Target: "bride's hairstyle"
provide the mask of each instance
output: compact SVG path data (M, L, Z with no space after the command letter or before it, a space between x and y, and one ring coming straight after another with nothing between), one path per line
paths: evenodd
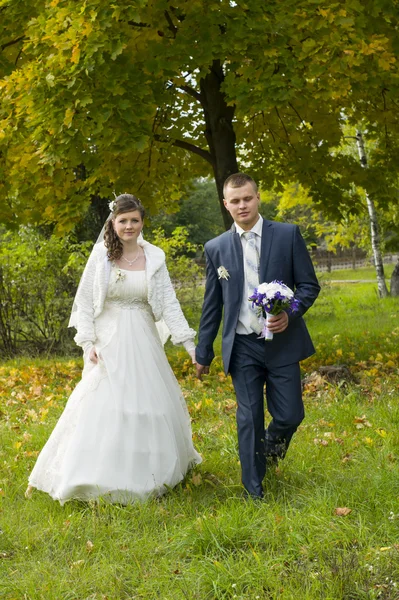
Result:
M114 230L112 221L120 214L138 210L143 220L145 215L145 210L138 198L131 194L121 194L113 201L111 218L107 222L105 226L104 237L104 243L108 250L107 255L110 260L117 260L122 256L123 250L123 246L120 240Z

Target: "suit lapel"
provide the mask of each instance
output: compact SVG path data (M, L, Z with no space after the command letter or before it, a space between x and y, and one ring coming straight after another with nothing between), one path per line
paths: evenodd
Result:
M268 282L267 277L267 271L272 241L274 230L270 221L264 220L263 222L261 243L260 266L260 270L259 275L260 283Z

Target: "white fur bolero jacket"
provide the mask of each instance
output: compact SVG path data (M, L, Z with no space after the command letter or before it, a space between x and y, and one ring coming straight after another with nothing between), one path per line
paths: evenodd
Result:
M173 344L181 344L195 338L196 332L190 328L184 316L172 285L165 261L165 255L163 250L140 238L138 242L144 250L146 261L146 274L148 294L148 301L153 313L162 341L166 341L170 333ZM95 319L102 313L107 292L111 263L107 256L107 249L102 241L95 246L85 267L75 299L74 305L68 327L75 327L77 331L75 341L79 346L83 346L89 342L95 343L96 339L95 326Z

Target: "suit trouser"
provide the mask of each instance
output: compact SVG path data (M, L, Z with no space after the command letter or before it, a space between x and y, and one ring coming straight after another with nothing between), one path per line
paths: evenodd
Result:
M245 488L253 496L262 496L262 481L265 475L268 457L284 457L289 444L294 433L304 417L299 363L276 367L266 366L265 355L265 341L257 338L257 334L243 335L236 334L229 369L235 390L237 401L237 424L239 451L242 473L242 481ZM264 388L266 383L267 408L272 418L265 432L264 415Z

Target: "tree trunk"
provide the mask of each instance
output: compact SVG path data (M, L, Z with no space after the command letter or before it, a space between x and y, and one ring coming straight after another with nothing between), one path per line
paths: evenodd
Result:
M382 298L389 296L389 293L386 284L382 256L377 214L373 200L366 191L366 200L370 223L371 239L375 267L376 269L377 281L379 296ZM362 133L357 130L356 139L361 166L367 169L367 159L364 147Z
M399 297L399 257L396 265L392 274L390 288L390 295L394 297Z
M370 222L371 238L372 248L377 278L377 283L379 295L382 299L390 295L389 294L386 283L385 278L382 256L380 245L380 237L378 227L377 213L376 212L374 203L366 192L366 199Z
M223 185L226 178L239 170L237 162L235 145L236 139L233 122L235 107L227 105L225 96L221 89L224 79L223 67L221 61L214 60L208 74L200 82L200 94L206 127L205 134L211 155L214 174L225 228L229 229L233 221L230 214L225 208L223 202Z

